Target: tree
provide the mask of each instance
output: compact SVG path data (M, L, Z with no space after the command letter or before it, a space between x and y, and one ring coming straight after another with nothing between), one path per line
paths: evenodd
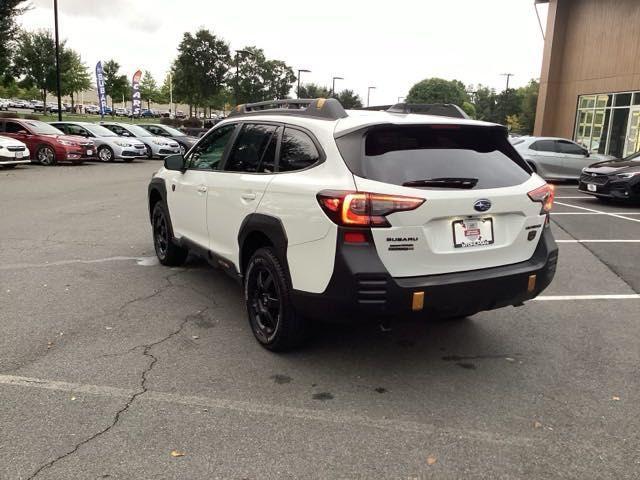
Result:
M518 90L509 88L509 89L504 91L497 95L496 102L496 122L504 125L507 124L507 118L511 116L514 117L520 115L522 111L522 98Z
M330 98L331 94L330 90L326 87L320 86L313 83L309 83L300 86L300 98Z
M239 104L287 97L296 78L291 67L287 66L285 62L278 60L268 60L265 56L263 50L253 46L243 48L237 57L238 63L237 72L229 73L229 85L235 93Z
M150 109L150 102L159 102L161 95L156 82L152 75L149 71L145 70L143 74L142 79L140 83L140 92L143 100L147 100L147 108Z
M521 132L525 134L532 134L534 129L537 106L539 89L539 82L533 78L525 87L520 88L521 104L521 114L520 116Z
M497 95L494 89L482 85L478 85L473 94L474 105L476 110L476 118L480 120L491 122L498 122L496 113ZM472 91L473 87L471 87Z
M194 36L186 32L178 48L178 55L173 65L173 73L174 93L177 99L189 103L190 115L194 105L205 105L208 99L215 96L222 88L228 72L231 58L228 45L223 41L207 30L201 28Z
M103 69L105 89L106 95L111 96L112 115L113 113L114 98L121 98L128 94L130 86L129 87L129 82L126 76L119 73L120 65L115 60L111 59L103 64Z
M450 81L438 78L430 78L421 81L412 86L406 98L406 103L448 103L460 106L469 100L465 85L461 82L457 80Z
M18 36L14 60L14 71L17 76L23 76L20 85L27 88L36 87L41 91L42 101L46 105L47 92L54 90L56 83L55 52L55 43L50 33L46 31L38 31L34 32L23 32ZM61 42L60 48L64 50L64 42Z
M65 48L61 53L60 57L61 69L61 95L69 95L71 99L72 110L75 105L74 101L74 97L76 93L87 90L91 85L91 77L87 66L83 63L79 54L75 51L71 49Z
M23 7L24 0L0 0L0 78L4 79L4 83L9 83L9 68L15 45L15 39L18 33L18 28L16 24L15 19L25 11L29 7Z
M363 103L361 99L353 90L345 89L335 96L340 102L345 109L363 108Z

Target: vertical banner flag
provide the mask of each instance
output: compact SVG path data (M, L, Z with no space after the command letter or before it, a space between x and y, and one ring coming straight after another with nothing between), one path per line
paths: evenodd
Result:
M133 76L132 81L132 115L135 117L140 116L141 112L141 104L140 80L142 73L139 69Z
M101 61L98 61L96 65L96 76L97 86L98 98L100 109L100 115L104 116L106 109L107 105L104 78L103 70Z

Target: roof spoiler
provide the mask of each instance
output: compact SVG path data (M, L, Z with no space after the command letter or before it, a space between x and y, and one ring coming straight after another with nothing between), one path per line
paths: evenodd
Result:
M452 104L428 104L406 103L397 103L386 110L387 112L394 113L410 114L408 113L449 117L465 119L469 119L469 116L459 106Z
M319 98L315 99L291 99L273 100L254 103L241 104L236 106L227 117L232 117L255 114L268 114L302 116L306 116L323 119L334 120L347 117L347 113L339 101L333 98Z

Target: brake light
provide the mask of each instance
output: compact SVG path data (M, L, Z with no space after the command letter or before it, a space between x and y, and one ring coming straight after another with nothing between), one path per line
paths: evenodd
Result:
M555 186L548 184L546 184L528 193L529 198L533 201L542 203L542 207L541 214L546 214L550 213L553 205L555 194Z
M317 197L319 204L332 221L338 225L354 227L387 227L391 226L385 217L391 213L416 209L425 202L425 199L411 197L363 192L341 191L334 191L326 190L318 193Z

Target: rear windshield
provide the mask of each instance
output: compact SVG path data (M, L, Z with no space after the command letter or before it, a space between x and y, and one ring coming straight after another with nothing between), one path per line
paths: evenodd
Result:
M526 164L510 144L504 130L500 127L486 127L447 125L422 125L418 126L386 126L374 127L366 131L355 132L337 139L338 146L347 164L354 174L372 180L399 185L414 182L439 179L474 179L474 189L507 187L523 183L532 175ZM436 188L430 185L419 188Z

